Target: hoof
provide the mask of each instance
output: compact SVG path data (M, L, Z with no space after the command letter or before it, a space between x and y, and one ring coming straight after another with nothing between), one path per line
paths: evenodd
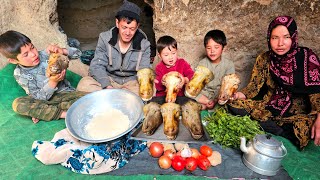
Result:
M171 140L175 140L177 136L178 135L170 136L166 135L167 139Z
M201 134L193 134L191 133L192 138L196 140L198 140L204 136Z

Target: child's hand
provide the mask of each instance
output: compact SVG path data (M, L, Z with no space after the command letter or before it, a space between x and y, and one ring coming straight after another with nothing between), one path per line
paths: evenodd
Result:
M185 82L185 77L180 73L179 72L179 77L181 80L181 81L178 86L177 88L180 89L184 86Z
M213 100L208 99L205 95L201 95L197 100L197 102L198 102L206 107L207 108L205 109L210 108L212 107L213 109L214 104L215 104Z
M209 100L207 104L206 105L207 109L213 109L213 108L215 105L215 101L213 100Z
M186 84L190 83L189 82L189 81L188 77L184 77L185 83Z
M57 82L57 83L65 79L66 71L67 70L63 70L60 74L53 75L49 77L49 81Z
M68 54L67 50L63 48L60 48L58 45L53 44L49 45L46 49L46 51L48 54L53 53L58 53L66 55Z
M154 79L154 83L157 84L160 82L156 79Z
M50 75L46 74L49 79L49 82L48 83L50 87L54 89L58 84L58 83L64 79L66 74L66 70L63 70L61 73L49 76L51 75L49 74Z
M105 88L107 89L113 89L114 87L110 85Z
M209 100L206 96L202 95L201 94L197 101L198 102L202 104L207 104L207 103Z
M213 108L216 104L217 101L215 100L211 100L206 97L207 96L202 95L198 100L198 101L202 106L202 110L209 109L213 109Z

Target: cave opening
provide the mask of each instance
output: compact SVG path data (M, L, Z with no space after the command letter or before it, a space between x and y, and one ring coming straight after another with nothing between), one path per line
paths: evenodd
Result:
M79 47L82 51L89 50L95 50L100 33L106 31L115 26L115 15L118 9L122 4L124 0L110 0L106 1L102 0L58 0L57 11L59 20L60 30L66 34L68 38L68 44L75 45ZM153 29L153 10L151 6L142 0L130 0L141 8L140 27L146 34L151 44L151 60L156 54L155 39L155 35Z

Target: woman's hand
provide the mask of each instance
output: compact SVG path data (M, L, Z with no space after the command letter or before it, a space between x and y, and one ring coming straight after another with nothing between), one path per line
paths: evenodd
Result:
M246 99L246 96L241 92L238 92L234 93L234 94L231 100L244 99Z
M320 112L319 114L318 112L317 117L312 127L311 132L311 139L314 139L314 143L317 147L318 146L320 145Z

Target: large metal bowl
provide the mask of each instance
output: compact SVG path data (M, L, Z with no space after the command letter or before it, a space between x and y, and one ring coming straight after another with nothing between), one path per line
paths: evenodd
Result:
M120 89L107 89L95 92L86 95L74 102L67 112L66 117L66 126L72 136L82 141L92 143L96 143L107 142L118 138L126 134L132 130L143 118L143 103L140 97L133 93L129 91ZM102 113L110 108L119 109L123 113L128 116L130 123L129 128L125 131L113 137L106 139L94 139L87 134L85 127L92 119L96 115L94 114ZM105 122L111 121L113 119L105 119Z

